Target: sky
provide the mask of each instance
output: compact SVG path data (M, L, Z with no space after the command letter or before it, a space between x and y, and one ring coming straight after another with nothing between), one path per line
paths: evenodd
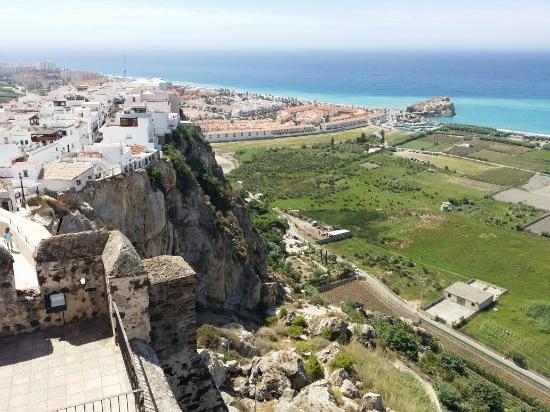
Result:
M349 0L326 1L294 0L201 0L180 1L172 0L86 0L20 0L14 1L0 0L0 55L2 50L107 49L140 49L155 48L178 49L316 49L341 49L450 50L458 49L483 50L550 50L550 0L524 0L518 1L490 0L395 0L391 1Z

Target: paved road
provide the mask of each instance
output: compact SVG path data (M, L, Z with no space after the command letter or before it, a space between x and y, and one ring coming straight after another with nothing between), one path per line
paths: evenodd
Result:
M421 323L424 327L444 341L450 341L459 346L475 357L481 357L485 360L502 375L517 384L520 379L522 386L535 396L550 403L550 380L543 376L530 370L522 369L499 353L481 344L475 340L453 329L434 321L422 312L415 309L393 292L377 278L362 270L358 270L366 284L383 300L385 304L391 306L395 313ZM307 223L295 217L279 212L288 219L292 233L310 240L307 235L300 231L300 227Z

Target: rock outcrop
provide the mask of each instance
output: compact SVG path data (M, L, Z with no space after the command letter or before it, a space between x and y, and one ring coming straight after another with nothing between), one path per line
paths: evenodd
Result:
M261 358L255 358L250 372L249 383L249 396L261 400L275 399L281 397L285 388L290 388L296 390L300 390L308 383L308 379L305 370L304 362L300 356L294 352L285 350L272 352Z
M339 407L334 396L330 391L326 381L322 380L305 387L292 401L292 405L304 411L333 412L344 412L344 409Z
M439 117L452 117L456 115L454 104L451 102L449 97L438 97L431 99L417 103L407 107L406 111L409 113L413 113L424 116Z
M265 242L252 226L245 203L232 192L220 168L216 163L211 147L202 139L198 130L187 131L182 129L174 133L170 160L164 159L156 163L151 171L140 170L130 174L120 175L94 183L77 193L65 193L59 196L57 201L72 208L73 213L62 218L61 226L64 231L79 230L88 225L120 230L132 243L140 255L145 258L163 255L174 255L183 257L197 273L196 299L201 306L238 310L255 308L261 301L262 284L266 281L267 265ZM266 304L273 304L275 292L270 291Z

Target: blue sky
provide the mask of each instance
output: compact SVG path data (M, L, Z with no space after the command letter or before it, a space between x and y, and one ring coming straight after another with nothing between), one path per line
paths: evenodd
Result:
M135 49L157 47L184 49L372 49L495 49L550 50L550 0L505 1L501 0L410 1L398 0L391 1L349 0L328 1L288 0L268 1L220 0L184 1L154 0L115 1L95 0L38 0L14 1L0 0L0 50L79 48Z

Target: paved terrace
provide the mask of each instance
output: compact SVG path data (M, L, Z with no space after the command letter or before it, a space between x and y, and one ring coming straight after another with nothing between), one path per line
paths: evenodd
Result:
M131 387L120 350L115 344L108 317L101 317L95 319L53 327L40 331L0 339L0 412L8 411L12 412L23 411L35 412L61 409L67 406L129 391ZM121 405L120 411L134 410L133 405ZM112 408L102 409L117 411L116 400ZM80 407L72 410L85 410ZM87 410L93 410L90 405Z

